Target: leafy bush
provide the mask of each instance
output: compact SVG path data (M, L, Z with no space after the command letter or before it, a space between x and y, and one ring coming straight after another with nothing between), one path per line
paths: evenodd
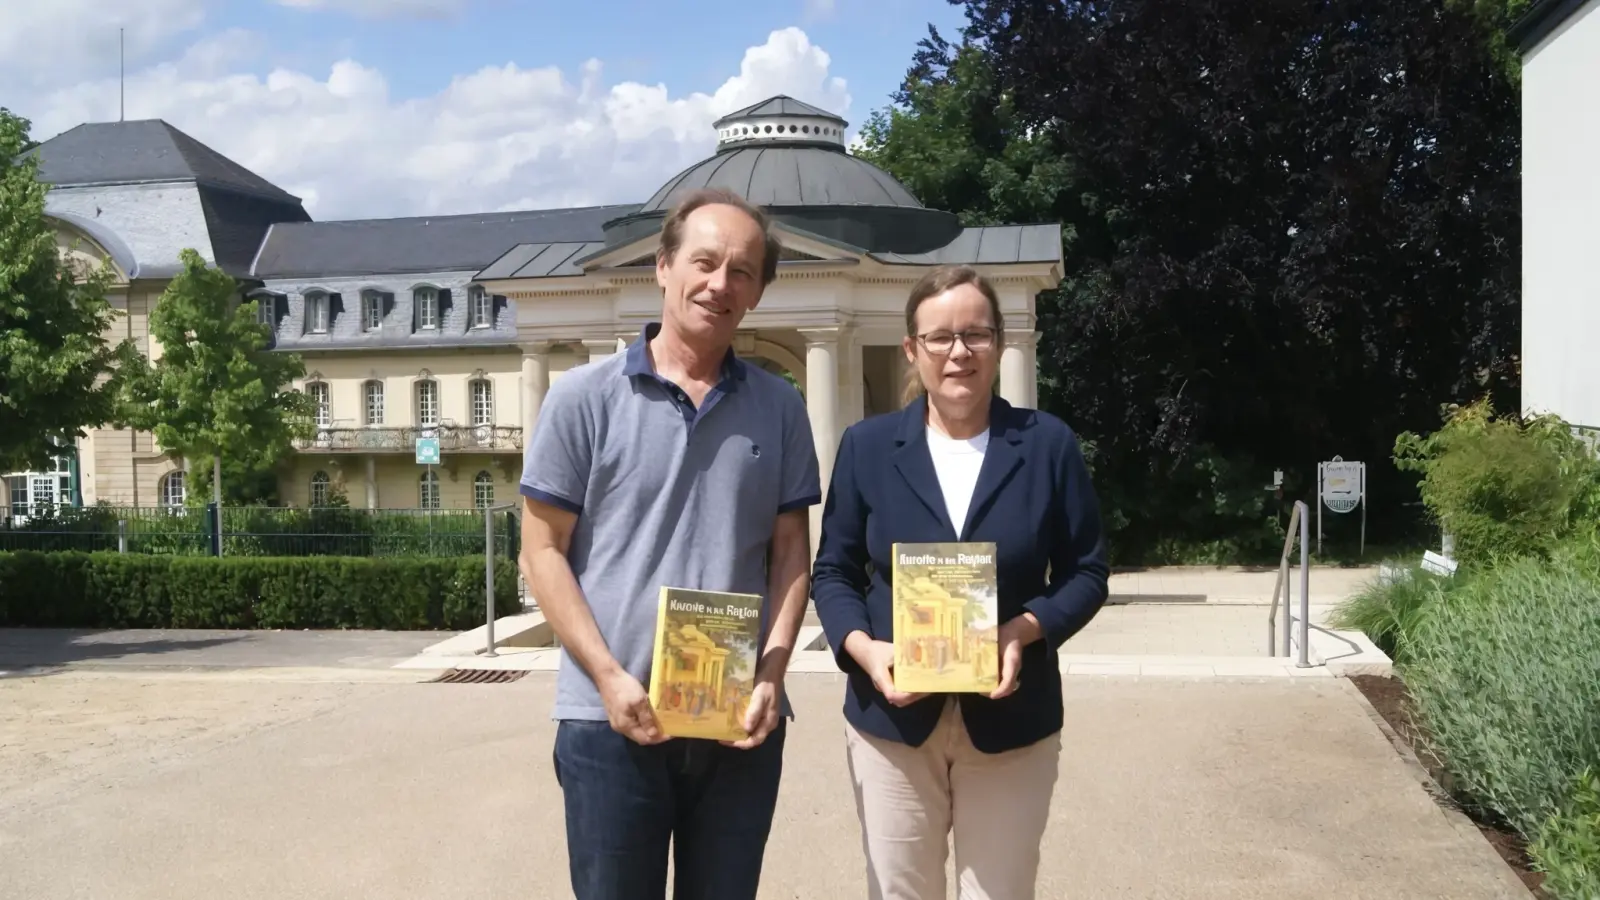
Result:
M1575 436L1567 425L1554 417L1534 417L1525 421L1512 417L1496 418L1486 401L1453 410L1443 427L1425 438L1409 432L1397 437L1394 458L1399 469L1421 472L1420 495L1433 518L1456 539L1456 557L1471 564L1500 558L1540 554L1600 514L1600 463L1591 447Z
M484 559L481 555L455 558L305 558L197 557L140 554L0 552L0 627L263 628L346 628L400 630L444 629L463 630L483 623L486 611ZM516 565L502 560L495 567L495 605L498 616L520 612Z
M1467 579L1450 593L1449 602L1432 604L1408 645L1409 662L1400 667L1428 740L1462 800L1535 840L1544 821L1563 810L1574 779L1588 768L1600 768L1600 596L1600 555L1591 544L1558 548L1548 561L1529 557L1504 563Z
M1542 828L1538 840L1530 845L1529 852L1537 869L1544 874L1542 889L1557 900L1600 900L1600 780L1593 771L1586 770L1575 781L1574 789L1565 809L1551 817Z
M1389 657L1400 664L1408 658L1410 641L1414 638L1430 610L1460 583L1428 572L1413 565L1401 564L1394 575L1373 579L1335 608L1330 616L1330 623L1336 628L1362 631Z

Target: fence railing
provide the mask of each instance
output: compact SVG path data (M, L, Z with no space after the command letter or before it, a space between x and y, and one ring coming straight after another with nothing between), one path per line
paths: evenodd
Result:
M0 518L0 551L24 550L145 553L190 556L286 556L428 557L477 555L492 545L495 555L515 558L520 522L509 508L388 509L268 507L226 507L219 510L209 507L158 508L101 506L57 509L23 519ZM492 530L487 527L486 516L495 518Z
M1297 667L1309 667L1309 511L1305 501L1295 501L1286 534L1267 624L1269 656L1278 656L1276 621L1280 598L1283 606L1282 636L1282 655L1286 657L1292 654L1292 624L1295 618L1291 610L1293 591L1291 579L1290 557L1298 538L1300 554L1299 577L1300 582L1299 643Z

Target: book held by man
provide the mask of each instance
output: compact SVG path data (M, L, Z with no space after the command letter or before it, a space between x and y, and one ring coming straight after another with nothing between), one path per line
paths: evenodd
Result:
M999 672L996 545L991 542L938 542L934 543L895 543L892 547L892 586L894 663L893 674L895 689L912 693L992 692L999 684Z
M665 586L661 588L648 696L662 732L671 737L737 741L748 737L743 720L753 691L760 636L762 599L760 595L702 590Z

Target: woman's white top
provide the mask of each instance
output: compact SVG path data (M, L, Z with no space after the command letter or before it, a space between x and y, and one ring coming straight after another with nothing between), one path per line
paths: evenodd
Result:
M928 444L936 474L945 500L951 523L958 535L962 532L989 440L989 434L986 430L971 438L963 439L950 438L930 425L926 427Z

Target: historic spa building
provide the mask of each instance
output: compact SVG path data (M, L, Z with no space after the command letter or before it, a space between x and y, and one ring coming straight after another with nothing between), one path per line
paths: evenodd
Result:
M671 178L641 204L390 219L313 222L297 199L162 121L83 124L39 145L40 177L53 185L47 201L64 252L114 264L117 337L133 337L152 358L160 353L146 334L147 315L189 246L239 279L242 296L262 298L261 317L275 332L277 349L301 354L307 371L302 385L318 404L318 433L280 466L281 497L290 505L319 504L338 488L353 506L428 508L509 502L515 498L524 440L550 384L573 366L617 351L661 310L652 256L663 216L685 192L704 186L728 187L769 211L784 250L777 279L745 322L735 350L757 364L789 375L805 396L825 480L843 427L867 415L898 408L903 374L903 303L911 285L933 264L969 262L992 278L1003 300L1007 331L1000 367L1000 393L1016 404L1036 403L1035 296L1062 278L1059 224L963 227L950 212L927 208L887 173L846 152L844 119L780 95L716 121L716 153ZM34 505L68 503L150 506L184 502L184 467L145 434L103 429L63 453L55 471L9 475L10 513L24 516ZM416 463L417 438L439 438L439 465Z

